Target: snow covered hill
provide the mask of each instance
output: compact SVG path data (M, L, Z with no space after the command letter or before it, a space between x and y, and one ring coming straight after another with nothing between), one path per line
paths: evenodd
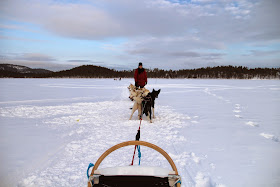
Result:
M10 72L26 74L30 73L37 74L51 73L52 71L44 69L33 69L25 66L9 64L0 64L0 70L4 72Z
M175 80L157 79L149 79L148 89L161 89L161 93L156 101L155 118L154 123L149 123L145 117L141 127L141 140L155 144L164 149L172 158L177 166L185 187L194 186L201 187L220 186L280 186L279 164L280 152L279 146L280 130L279 126L280 118L280 82L276 80L201 80L179 79ZM109 79L0 79L1 88L0 97L0 133L1 165L0 176L1 186L87 186L86 168L90 162L94 163L103 152L112 146L123 141L134 140L139 124L136 112L132 120L128 121L133 103L129 100L127 86L134 81L129 79L116 81ZM115 151L99 167L126 166L131 163L134 147L131 146ZM141 146L142 155L141 166L157 166L170 169L168 162L154 150Z

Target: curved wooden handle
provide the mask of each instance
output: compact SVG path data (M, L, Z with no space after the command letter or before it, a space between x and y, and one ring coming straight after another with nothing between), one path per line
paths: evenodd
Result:
M93 175L95 170L97 170L102 161L111 153L116 150L123 147L133 145L142 145L153 149L157 151L163 155L168 161L176 175L178 175L178 171L176 167L176 166L171 158L164 150L157 146L148 142L142 141L128 141L116 145L112 147L103 153L96 162L92 170L91 175Z
M91 175L91 176L93 175L95 170L97 170L102 161L111 153L116 150L120 148L132 145L142 145L153 149L157 151L163 155L168 161L176 175L178 175L178 171L175 164L172 159L164 150L157 146L148 142L142 141L126 141L128 142L123 142L114 146L110 148L102 154L96 162L92 170ZM89 182L88 183L88 187L90 187L91 186ZM176 185L179 187L182 185L178 184Z

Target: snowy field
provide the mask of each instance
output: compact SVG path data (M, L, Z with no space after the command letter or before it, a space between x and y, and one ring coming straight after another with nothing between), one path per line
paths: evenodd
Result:
M212 186L227 187L259 186L280 187L280 80L233 80L149 79L147 88L151 90L161 88L161 92L156 102L154 123L149 123L145 116L141 129L141 140L155 144L164 149L172 158L177 166L184 187L208 187ZM128 121L133 103L128 98L129 93L127 87L134 80L126 79L117 82L112 79L0 79L0 145L1 153L0 186L49 186L87 186L86 168L90 162L94 163L105 150L118 143L134 139L139 125L136 112L132 120ZM131 162L134 146L129 146L114 152L102 162L100 168L116 166L128 166ZM153 150L142 146L141 166L157 166L170 169L168 162L159 154ZM138 163L137 157L134 163Z

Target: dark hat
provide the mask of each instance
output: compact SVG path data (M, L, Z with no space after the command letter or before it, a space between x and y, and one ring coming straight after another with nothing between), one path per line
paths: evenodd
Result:
M142 61L141 63L140 61L138 66L142 66Z

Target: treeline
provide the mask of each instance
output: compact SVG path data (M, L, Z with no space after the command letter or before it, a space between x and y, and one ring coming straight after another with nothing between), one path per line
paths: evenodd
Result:
M167 71L156 69L150 71L149 73L149 77L175 78L189 78L210 79L251 79L255 78L264 79L279 79L280 77L280 68L259 68L249 69L246 67L238 66L240 67L234 66L219 66L215 67L211 67L195 69L187 69L175 71L171 70Z
M215 67L212 67L193 69L174 70L150 69L146 69L149 78L189 78L196 79L194 78L203 79L250 79L254 78L263 79L280 79L280 68L258 68L250 69L246 67L238 66L219 66ZM11 71L4 68L0 69L0 77L27 78L121 78L132 78L134 75L134 70L118 71L110 69L104 67L89 65L84 65L72 69L56 72L47 71L43 72L38 72L33 73L29 71L25 73L23 72Z

